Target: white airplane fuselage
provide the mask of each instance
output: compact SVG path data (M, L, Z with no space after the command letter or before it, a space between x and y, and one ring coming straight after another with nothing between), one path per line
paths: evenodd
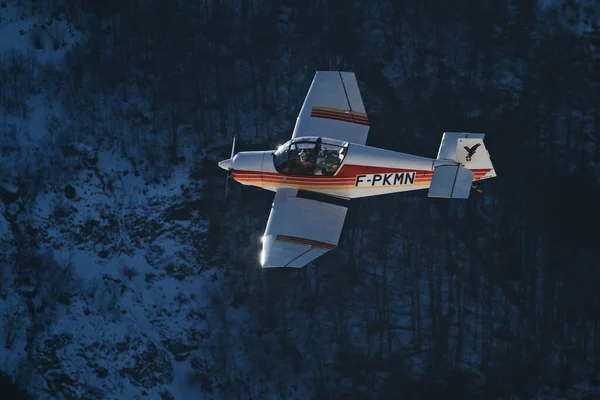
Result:
M309 175L302 173L283 173L276 168L275 150L263 151L240 152L232 158L219 163L220 168L231 170L233 179L242 184L254 186L273 191L281 187L290 187L348 199L388 194L429 188L435 166L456 162L449 160L441 160L408 154L352 143L345 143L342 161L332 175ZM492 168L471 169L474 173L473 181L485 179L488 173L493 174ZM324 142L340 142L323 138Z

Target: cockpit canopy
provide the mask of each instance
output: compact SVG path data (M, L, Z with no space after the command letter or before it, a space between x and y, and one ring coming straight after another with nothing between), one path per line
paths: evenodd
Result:
M327 175L331 176L335 174L342 162L347 152L348 143L332 139L322 139L319 137L297 137L280 146L274 153L274 161L276 170L280 173L291 175Z

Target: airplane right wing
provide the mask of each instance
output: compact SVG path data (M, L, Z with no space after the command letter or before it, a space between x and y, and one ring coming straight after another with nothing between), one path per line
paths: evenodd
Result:
M321 201L310 198L312 196L296 189L283 187L277 190L263 238L263 246L261 254L261 266L265 268L286 267L300 268L331 250L337 246L346 216L347 207L339 204L332 204L338 201L330 198L330 202Z
M356 78L354 72L330 71L317 71L314 77L297 120L292 137L307 136L320 136L365 145L370 126Z

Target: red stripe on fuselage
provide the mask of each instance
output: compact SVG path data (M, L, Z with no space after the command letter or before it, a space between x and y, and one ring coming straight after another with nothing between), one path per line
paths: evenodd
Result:
M355 165L351 164L344 164L336 176L337 177L350 177L354 178L358 175L377 174L392 173L415 172L417 173L417 177L421 173L432 173L432 171L400 168L387 167L373 166Z
M415 183L420 183L430 181L433 174L433 170L420 170L400 168L345 164L340 169L338 173L334 176L312 175L285 175L274 172L270 172L239 170L232 170L232 175L235 180L242 181L264 181L270 183L281 183L282 186L286 184L295 185L326 186L344 186L353 185L358 175L397 173L415 172ZM492 169L488 168L482 169L471 169L474 173L474 180L478 180L487 174Z

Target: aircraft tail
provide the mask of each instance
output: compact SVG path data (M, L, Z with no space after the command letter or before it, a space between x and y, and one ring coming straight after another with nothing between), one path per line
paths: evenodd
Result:
M444 132L434 167L434 172L431 183L428 196L446 198L468 198L473 181L496 177L496 173L483 140L486 134L478 133Z

